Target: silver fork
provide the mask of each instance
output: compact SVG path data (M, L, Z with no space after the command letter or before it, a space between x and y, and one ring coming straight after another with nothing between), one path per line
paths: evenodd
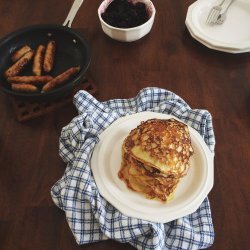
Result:
M217 20L220 13L222 9L222 6L225 1L226 0L222 0L222 2L218 5L212 7L210 11L206 20L206 24L214 24Z
M228 10L231 5L235 0L231 0L231 1L228 5L226 9L225 9L223 13L219 14L218 18L217 19L216 24L223 24L226 19L226 15Z

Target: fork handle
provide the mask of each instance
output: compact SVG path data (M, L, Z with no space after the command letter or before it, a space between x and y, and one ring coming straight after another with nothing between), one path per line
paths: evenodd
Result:
M231 1L228 5L223 13L224 14L226 14L228 10L231 5L235 0L231 0Z
M224 0L218 5L221 6L222 6L226 0Z

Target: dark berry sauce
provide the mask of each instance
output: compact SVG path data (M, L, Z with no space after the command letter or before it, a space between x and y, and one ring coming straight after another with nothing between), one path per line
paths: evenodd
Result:
M129 0L113 0L109 5L105 11L101 16L104 21L108 24L115 27L120 28L130 28L135 27L141 25L147 21L148 21L149 17L146 8L145 4L143 3L138 2L134 4L133 3L128 1Z

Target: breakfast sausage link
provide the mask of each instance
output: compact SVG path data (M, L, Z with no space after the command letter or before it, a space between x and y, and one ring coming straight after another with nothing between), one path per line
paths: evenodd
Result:
M23 55L32 50L31 49L28 45L27 45L22 46L21 48L14 52L11 58L12 61L15 62L19 60Z
M31 93L39 91L37 90L39 89L35 86L31 84L21 83L12 83L11 86L12 90L18 92L24 92Z
M54 78L51 76L43 75L45 76L15 76L7 78L7 81L10 83L28 83L36 85L39 84L44 84L52 80Z
M54 63L54 59L55 55L56 45L55 41L49 41L47 45L45 53L44 60L43 68L44 72L48 73L49 72L52 70Z
M57 76L53 79L44 85L42 89L43 92L47 92L56 87L64 83L68 80L75 74L80 71L80 67L79 66L77 67L72 67L67 70L61 74Z
M44 60L45 46L43 45L39 45L37 49L34 57L33 66L32 70L35 75L40 76L42 74L43 60Z
M23 56L9 68L6 70L4 74L6 78L18 75L25 67L31 60L34 54L34 51L32 50L28 52Z

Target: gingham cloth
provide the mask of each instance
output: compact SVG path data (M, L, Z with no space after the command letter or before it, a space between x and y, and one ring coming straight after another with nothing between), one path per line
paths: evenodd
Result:
M214 152L215 142L211 116L208 111L199 109L191 109L184 100L172 92L158 88L145 88L139 92L135 98L110 100L106 102L100 102L88 93L84 91L79 91L74 97L74 103L78 111L79 115L72 120L67 126L62 129L60 140L60 147L59 152L61 157L67 164L65 172L62 178L55 183L51 190L52 199L57 206L64 211L70 228L78 244L82 244L94 242L110 238L123 243L127 242L139 249L199 249L206 248L212 245L214 238L214 233L209 202L207 197L203 202L199 208L192 214L168 223L155 223L125 216L104 199L100 194L94 180L89 163L93 149L98 141L98 137L100 133L118 118L126 115L144 111L150 111L163 113L172 115L187 123L199 132L211 151Z

